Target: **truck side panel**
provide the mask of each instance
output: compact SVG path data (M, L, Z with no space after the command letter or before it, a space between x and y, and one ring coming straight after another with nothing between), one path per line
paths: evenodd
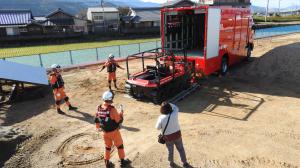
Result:
M222 12L222 17L221 26L222 26L220 38L220 47L221 45L220 53L220 57L225 56L223 55L228 55L229 59L229 65L239 62L245 58L246 54L246 49L249 39L248 40L249 34L249 28L250 14L249 10L245 9L223 9Z
M235 59L234 51L235 43L235 31L236 33L235 25L236 23L235 18L236 16L235 11L228 9L223 9L222 12L221 28L220 35L220 48L218 64L219 64L219 69L221 66L221 61L223 56L227 55L229 59L229 64L231 64L234 62L230 62Z

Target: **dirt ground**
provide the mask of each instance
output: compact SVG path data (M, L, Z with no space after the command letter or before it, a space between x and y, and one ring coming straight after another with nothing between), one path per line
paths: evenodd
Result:
M255 41L256 48L250 61L242 63L231 68L229 74L225 77L210 76L201 82L201 87L194 93L177 104L180 109L179 118L185 147L188 159L192 166L198 168L293 168L300 167L300 37L300 33L286 36L272 38ZM9 168L24 167L45 168L66 167L70 168L103 167L103 155L104 147L101 136L95 129L93 118L97 106L101 101L100 96L106 89L106 74L98 72L95 66L86 69L74 70L63 73L66 84L66 90L73 104L79 107L77 112L67 111L65 106L66 115L60 115L56 113L51 93L42 99L34 100L3 107L0 114L0 126L9 126L15 128L20 128L31 137L20 145L16 153L3 166ZM122 91L117 93L115 100L115 106L124 105L125 111L125 120L121 132L123 136L125 149L127 156L132 162L131 166L139 168L167 168L167 152L166 147L157 143L158 132L153 128L159 115L159 107L149 102L140 102L127 97ZM120 87L125 85L126 71L119 71ZM112 154L112 160L118 168L117 152L114 150ZM175 162L181 167L180 159L175 151ZM130 63L134 69L141 65L136 61Z

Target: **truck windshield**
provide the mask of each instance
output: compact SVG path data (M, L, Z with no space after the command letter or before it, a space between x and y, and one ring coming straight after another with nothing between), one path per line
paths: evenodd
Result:
M183 54L177 51L185 48L187 52L187 56L198 57L203 57L204 55L203 50L204 52L205 18L205 13L198 13L194 10L187 10L183 11L164 13L165 20L164 27L164 47L168 49L168 50L172 50L175 55L179 55Z

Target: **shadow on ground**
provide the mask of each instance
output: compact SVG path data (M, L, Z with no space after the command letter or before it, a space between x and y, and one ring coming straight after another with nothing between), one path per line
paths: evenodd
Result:
M188 113L203 113L203 114L238 120L245 121L249 119L265 101L265 99L257 95L267 95L300 98L300 59L299 55L300 51L300 42L288 45L278 47L257 58L252 58L248 61L242 62L232 67L231 68L228 75L224 77L220 77L213 75L209 76L208 79L201 81L201 86L198 91L182 101L178 103L180 111ZM242 109L243 112L234 111L220 112L216 109L221 106Z
M29 119L39 114L44 112L50 108L54 104L54 100L51 89L48 87L43 87L41 88L36 88L38 89L30 88L27 90L25 89L24 93L19 94L14 96L16 101L15 101L10 104L1 104L0 107L0 124L3 126L10 126L15 124Z
M79 110L71 111L71 114L74 113L80 114L81 115L80 117L72 115L68 114L64 114L64 116L65 116L79 120L84 121L91 124L94 124L94 116L91 115L85 112L80 111L80 108Z

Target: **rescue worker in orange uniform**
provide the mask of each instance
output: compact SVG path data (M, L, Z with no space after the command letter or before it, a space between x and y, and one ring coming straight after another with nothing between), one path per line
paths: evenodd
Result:
M108 83L110 91L111 89L111 83L113 80L114 84L114 86L117 90L118 88L116 83L117 81L116 76L116 72L117 68L119 68L123 70L125 69L123 68L119 65L118 64L114 59L114 55L113 54L109 54L109 58L107 62L105 63L100 71L100 72L104 70L103 69L107 68L108 76Z
M110 168L113 164L108 160L110 160L110 156L113 144L118 150L118 153L120 161L120 166L123 167L131 163L128 159L125 159L125 155L123 142L119 129L120 125L123 121L123 110L119 113L114 106L112 106L114 94L110 91L106 91L103 95L102 98L104 102L102 105L98 106L98 110L95 117L96 129L103 132L103 137L105 145L105 158L104 156L106 168Z
M64 82L62 77L60 73L61 71L61 69L60 65L54 64L51 66L52 70L49 76L49 80L51 85L56 103L57 112L60 114L66 114L61 110L60 105L63 99L68 106L70 111L71 110L75 110L78 108L72 106L69 101L69 98L66 94L64 90Z

